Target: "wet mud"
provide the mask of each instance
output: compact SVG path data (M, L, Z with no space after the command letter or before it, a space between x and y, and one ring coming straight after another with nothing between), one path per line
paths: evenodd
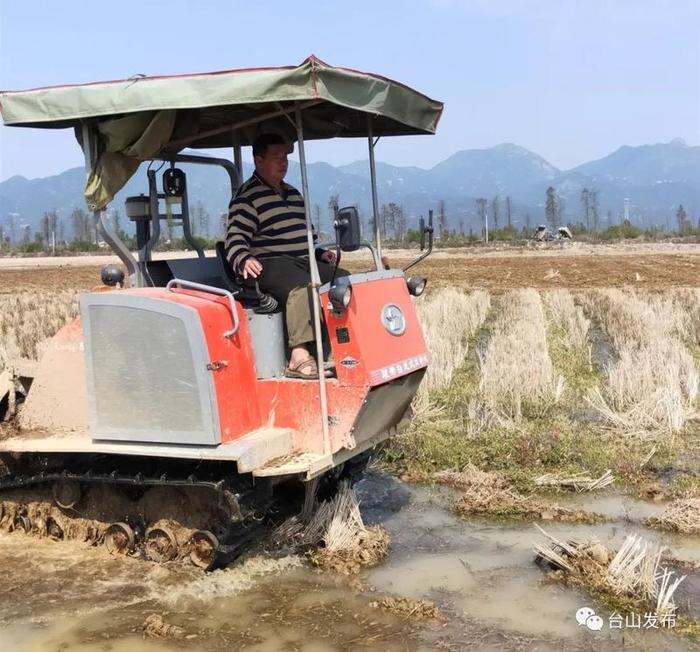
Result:
M371 473L356 486L366 526L381 525L392 537L388 555L376 567L362 568L354 579L314 568L304 556L258 549L232 566L209 573L178 564L157 565L134 557L110 556L104 547L91 548L74 541L56 541L0 531L0 566L3 575L0 596L0 649L22 652L124 652L170 650L436 650L617 650L622 648L648 650L695 650L691 640L658 630L611 630L607 624L611 614L581 591L548 583L534 560L533 547L541 537L530 522L490 521L480 516L456 517L449 509L460 492L448 487L407 485L391 477ZM631 530L669 546L680 562L700 564L699 537L649 529L642 522L664 509L662 505L606 494L560 497L572 509L585 509L607 515L609 522L593 524L549 522L546 530L559 538L588 539L595 536L605 547L616 548ZM693 611L700 602L698 576L692 571L677 597L679 608ZM577 623L575 613L583 606L593 607L606 624L602 631L591 631ZM145 635L145 623L149 617L152 630L178 635Z

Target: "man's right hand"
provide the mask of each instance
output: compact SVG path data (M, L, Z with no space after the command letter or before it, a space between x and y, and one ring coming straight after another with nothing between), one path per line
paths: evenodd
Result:
M263 267L261 263L257 259L253 257L249 257L245 262L241 271L244 279L251 278L257 278L261 274Z

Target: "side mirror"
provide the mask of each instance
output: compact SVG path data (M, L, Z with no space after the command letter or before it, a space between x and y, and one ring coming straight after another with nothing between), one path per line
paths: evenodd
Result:
M347 252L355 251L359 249L361 245L361 230L360 219L356 207L350 206L338 210L335 225L337 243L341 250Z

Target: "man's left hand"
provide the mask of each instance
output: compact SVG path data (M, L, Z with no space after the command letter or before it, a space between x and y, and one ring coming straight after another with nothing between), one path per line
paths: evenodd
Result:
M320 260L331 265L335 263L336 259L336 252L333 250L324 250L320 256Z

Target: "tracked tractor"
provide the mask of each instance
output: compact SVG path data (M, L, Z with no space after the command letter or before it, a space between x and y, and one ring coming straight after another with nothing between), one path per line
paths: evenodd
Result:
M443 105L403 85L383 77L328 65L312 56L296 67L250 69L164 77L148 77L0 93L2 115L6 126L73 129L85 155L85 198L105 240L119 257L129 278L124 289L115 269L106 270L106 290L80 295L80 317L55 334L35 369L18 373L1 405L8 417L10 403L20 400L14 426L0 443L0 526L60 539L74 537L105 544L113 553L141 552L153 560L188 559L206 569L237 556L262 522L293 494L294 482L309 492L359 472L368 452L390 436L406 412L430 361L412 301L425 288L425 280L405 273L432 249L432 223L419 225L427 249L405 269L384 269L380 239L374 152L379 137L435 133ZM284 378L286 346L282 306L234 273L220 245L215 255L206 255L192 234L185 164L223 168L233 197L242 179L242 152L263 131L277 133L297 145L305 203L317 363L320 370L331 357L335 364L334 377L305 380ZM368 141L372 204L375 228L374 241L363 239L355 206L337 211L333 242L314 242L304 145L307 139L358 137ZM371 268L321 285L314 252L317 246L335 247L339 255L365 247L371 253ZM143 163L148 163L142 193L126 199L126 213L136 232L136 252L132 253L108 219L108 204ZM193 256L164 258L153 255L166 223L180 226ZM232 152L232 159L205 157L190 150L220 148Z

